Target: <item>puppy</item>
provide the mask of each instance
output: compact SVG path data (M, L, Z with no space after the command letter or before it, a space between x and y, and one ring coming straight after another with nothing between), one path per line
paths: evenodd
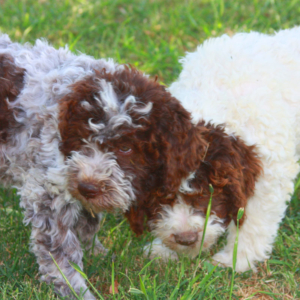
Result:
M54 284L57 293L72 298L71 292L49 254L51 254L77 293L87 290L85 280L70 266L69 261L76 263L82 268L83 247L90 250L95 233L98 231L102 211L120 209L129 214L129 208L156 197L166 197L179 189L181 178L187 176L195 166L188 156L187 145L197 145L198 136L194 131L189 114L175 98L162 86L133 68L116 64L111 60L97 60L83 54L75 55L66 48L54 49L45 41L37 40L34 46L12 43L7 35L0 35L0 183L5 186L15 185L21 198L21 206L24 210L24 223L32 226L31 245L38 262L42 281ZM95 253L107 251L96 238L95 245ZM95 299L91 292L86 291L83 299Z
M199 251L209 195L209 183L215 188L212 200L212 209L203 246L207 249L227 230L227 243L224 249L214 255L213 259L225 266L232 266L233 249L236 236L236 220L238 208L245 207L245 213L241 226L239 235L236 270L242 272L251 268L255 271L255 263L269 258L279 225L283 217L294 186L293 181L298 173L300 113L300 27L287 30L283 30L273 35L266 35L254 32L237 34L232 37L226 35L206 41L193 53L189 53L181 60L183 68L178 80L171 85L169 90L192 115L193 123L197 125L201 142L206 142L206 151L202 152L201 162L187 178L183 177L180 190L175 197L158 201L154 199L152 203L139 209L148 215L150 228L157 239L152 246L152 256L177 257L176 252L195 257Z

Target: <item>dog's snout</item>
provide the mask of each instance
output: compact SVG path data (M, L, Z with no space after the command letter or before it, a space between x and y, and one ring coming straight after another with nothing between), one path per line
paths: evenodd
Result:
M197 242L198 240L198 232L192 232L188 231L190 232L184 232L177 234L174 235L174 236L176 243L187 246L191 245Z
M97 196L97 195L101 193L101 188L93 184L84 182L80 182L78 185L78 190L81 195L87 198L93 198Z

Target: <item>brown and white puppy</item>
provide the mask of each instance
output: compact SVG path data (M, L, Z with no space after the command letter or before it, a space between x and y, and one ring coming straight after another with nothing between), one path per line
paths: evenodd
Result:
M6 186L17 186L25 216L24 223L32 226L31 240L33 253L36 255L43 281L54 284L56 290L60 295L72 297L69 289L49 254L50 252L78 294L87 289L84 279L69 265L69 261L76 262L82 269L82 248L80 241L89 249L95 234L98 230L101 211L119 209L125 212L135 203L145 202L158 196L165 197L176 192L180 185L182 177L186 177L194 167L194 159L190 160L188 145L192 148L198 138L190 121L190 115L165 88L133 68L116 64L111 60L97 60L85 55L74 55L66 48L55 49L39 39L34 46L12 43L6 35L0 35L0 183ZM96 252L106 251L98 240L96 240ZM84 299L95 299L88 290L84 295Z
M239 208L246 207L247 201L254 193L255 183L262 170L261 165L254 146L247 146L240 138L227 135L222 126L215 126L201 122L197 125L202 138L206 143L206 150L199 166L187 179L182 181L179 193L170 203L162 206L157 203L155 212L150 217L149 226L155 236L159 239L154 242L155 246L152 252L152 256L158 255L155 251L167 258L169 256L176 257L175 253L170 252L165 246L179 254L187 255L193 258L197 256L199 252L208 204L211 195L209 185L213 186L211 214L208 220L207 230L205 236L203 250L209 249L225 231L232 220L236 223ZM245 213L239 225L242 225L246 215ZM160 240L163 245L159 246Z
M294 189L294 181L299 171L300 145L300 26L291 29L281 30L273 35L265 35L257 32L241 33L231 36L225 35L207 40L192 53L188 53L181 61L183 69L176 81L168 89L192 115L193 123L203 128L202 138L208 143L207 154L203 153L201 165L193 170L189 178L183 177L181 192L163 209L158 209L161 205L156 202L157 212L162 211L151 224L154 234L164 241L165 248L156 244L153 250L162 255L171 249L193 256L197 255L203 227L205 208L209 196L208 185L212 184L215 190L212 200L213 205L205 243L208 248L227 227L227 242L223 249L214 255L213 259L225 266L231 266L236 236L236 224L231 219L236 220L236 214L239 207L245 207L245 216L239 232L236 271L241 272L251 269L255 270L256 262L262 262L270 257L279 226ZM224 124L224 131L217 125Z
M177 254L187 255L193 258L197 256L199 252L208 204L211 194L209 190L210 183L214 188L212 206L204 241L204 250L210 248L225 231L232 220L236 222L239 207L245 207L249 198L253 195L256 181L262 170L261 165L254 146L248 146L238 137L230 136L225 133L223 126L216 126L202 121L195 127L199 138L198 151L203 154L197 168L188 178L182 181L179 192L175 195L163 198L156 197L141 206L137 209L131 208L132 214L129 220L141 218L142 214L147 216L148 226L156 238L152 244L146 247L146 253L151 252L151 257L160 256L166 259L170 258L177 258ZM132 225L133 230L138 234L142 231L143 224L141 221L139 230ZM242 226L245 215L240 222Z

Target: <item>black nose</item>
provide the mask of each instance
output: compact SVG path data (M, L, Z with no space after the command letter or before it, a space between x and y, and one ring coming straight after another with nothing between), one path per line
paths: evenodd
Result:
M94 198L98 195L99 195L101 191L99 187L93 184L82 182L81 181L78 185L78 190L80 194L87 198Z
M174 236L176 243L187 246L191 245L197 242L198 240L198 232L181 232L183 233L175 234Z

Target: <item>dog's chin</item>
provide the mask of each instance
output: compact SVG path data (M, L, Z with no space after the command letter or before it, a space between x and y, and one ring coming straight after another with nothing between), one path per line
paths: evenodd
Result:
M97 214L103 211L108 211L110 212L118 208L123 210L124 208L124 204L118 203L116 204L115 201L113 205L106 197L95 197L97 198L92 198L81 200L82 205L93 215L94 214L92 213Z
M170 249L174 251L179 255L187 256L188 257L192 258L196 257L199 252L200 247L200 243L196 243L192 245L186 246L188 245L182 245L169 241L164 241L165 245Z
M164 239L163 242L168 248L176 252L177 254L190 257L190 258L194 258L199 254L202 238L202 234L203 233L199 232L199 236L197 242L190 245L183 245L176 243L172 235L168 238ZM213 245L216 241L215 239L210 237L206 237L204 240L203 246L202 250L205 251L212 247Z
M195 258L199 253L202 241L202 229L199 229L198 233L198 237L196 242L189 245L185 245L177 243L174 238L175 232L165 230L158 230L158 228L155 228L152 233L157 238L162 241L163 244L170 249L175 252L179 255L187 256L191 258ZM217 241L220 236L225 232L225 228L220 224L213 224L212 226L208 226L206 232L203 243L202 251L206 251L210 249ZM176 234L180 233L180 231L176 231Z
M123 212L127 210L130 206L131 202L129 198L123 198L119 196L121 195L114 195L114 192L109 195L105 194L101 195L91 198L87 198L83 196L76 190L71 190L70 192L73 197L80 201L82 205L87 211L91 213L92 216L99 213L103 211L114 211L115 209L119 209L123 211Z

